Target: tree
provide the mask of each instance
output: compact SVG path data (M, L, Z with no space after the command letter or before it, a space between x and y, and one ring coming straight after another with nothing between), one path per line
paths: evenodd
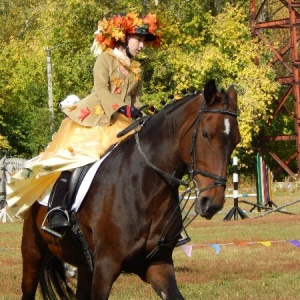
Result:
M253 150L254 141L261 124L270 114L270 104L277 91L273 70L266 65L270 54L258 43L253 42L250 34L248 8L243 1L232 1L236 5L230 5L219 1L221 12L216 6L217 2L192 0L188 1L173 0L159 1L157 7L154 1L103 1L89 0L63 0L53 1L25 0L23 1L4 1L4 8L0 11L5 18L5 24L0 41L1 45L0 70L4 80L0 81L0 100L2 104L0 111L0 135L6 136L14 154L30 157L36 154L46 146L51 136L47 103L46 53L45 48L51 48L53 69L53 89L56 129L63 116L58 109L58 103L71 93L83 97L90 93L93 82L92 71L95 59L90 53L89 49L93 40L93 33L97 28L97 21L103 17L130 10L145 13L149 11L157 14L161 22L162 42L160 49L146 49L139 58L144 68L144 102L154 105L158 108L162 107L161 100L168 101L170 95L182 95L182 91L192 87L200 91L206 81L215 78L220 88L234 84L238 90L240 111L239 121L243 139L239 147L238 154L244 162ZM256 55L265 57L259 66L254 65L253 60ZM20 15L13 25L12 19L15 15Z
M239 118L242 137L242 141L238 148L247 155L253 151L252 142L255 135L259 132L260 126L269 116L272 98L276 93L278 86L274 80L275 76L274 71L267 66L267 59L258 66L253 63L254 56L270 56L259 43L253 43L247 21L248 17L244 10L238 7L226 5L223 12L214 17L208 12L200 12L202 7L197 7L197 15L191 16L192 10L189 14L185 9L187 20L181 13L180 20L171 18L172 11L165 12L165 20L173 20L165 23L164 34L165 38L161 51L153 54L154 60L149 88L151 93L147 96L149 101L158 102L161 97L167 97L171 90L176 95L192 86L200 90L208 79L215 78L221 87L227 88L230 84L234 84L238 90L240 111ZM155 89L159 96L153 96Z

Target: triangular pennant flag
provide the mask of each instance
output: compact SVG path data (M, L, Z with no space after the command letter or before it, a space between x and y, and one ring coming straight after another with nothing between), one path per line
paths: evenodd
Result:
M185 254L189 257L192 257L192 245L182 245L181 248Z
M289 242L293 245L297 247L300 247L300 241L298 240L290 240Z
M215 250L217 255L218 254L220 253L220 245L218 244L213 244L211 245Z
M265 242L260 242L260 244L264 245L266 247L270 247L271 246L271 242L269 241L263 241Z
M241 245L247 245L248 243L244 241L240 241L242 242L236 242L236 244Z

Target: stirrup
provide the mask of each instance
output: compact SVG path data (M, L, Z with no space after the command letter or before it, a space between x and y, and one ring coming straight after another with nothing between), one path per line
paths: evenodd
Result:
M185 237L187 238L183 238L179 240L178 241L176 245L176 247L181 246L191 241L191 238L189 237Z
M191 239L188 234L185 228L186 227L183 227L181 232L179 240L177 242L176 247L182 246L183 245L191 241Z
M70 221L69 215L67 211L68 210L65 210L60 207L57 207L53 208L49 211L47 213L44 219L40 228L47 233L51 235L60 239L64 238L63 237L63 234L60 233L46 226L45 225L47 219L49 215L50 214L54 211L56 211L58 210L62 212L66 215L68 221Z

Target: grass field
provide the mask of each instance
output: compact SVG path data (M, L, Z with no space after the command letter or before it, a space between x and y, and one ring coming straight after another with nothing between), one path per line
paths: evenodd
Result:
M223 299L260 299L277 300L298 299L300 294L300 249L295 242L300 242L300 202L283 209L295 215L276 212L260 217L262 213L254 212L248 212L251 206L242 203L238 206L246 212L248 218L228 221L223 221L226 214L233 206L233 199L227 199L224 210L209 221L199 217L187 228L192 240L188 245L192 245L192 256L188 257L180 247L175 249L174 256L177 280L181 291L186 299ZM15 300L21 298L20 284L22 266L20 248L22 221L0 223L0 300ZM151 288L134 275L123 273L114 285L110 299L116 300L159 299ZM272 201L279 206L300 199L300 191L275 191ZM255 198L247 198L248 201L255 202Z

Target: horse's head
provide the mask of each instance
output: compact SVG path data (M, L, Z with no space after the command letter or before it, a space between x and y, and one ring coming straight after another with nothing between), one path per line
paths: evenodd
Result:
M212 80L205 85L204 92L198 97L190 101L190 107L186 119L185 126L181 128L182 140L182 156L185 162L189 167L190 175L199 190L199 196L196 200L195 205L196 212L203 217L209 219L223 207L225 200L226 174L227 168L232 152L240 140L240 135L238 127L236 112L237 110L237 95L232 85L226 93L218 91L216 87L215 82ZM189 153L185 150L187 142L191 144ZM194 115L197 110L197 116Z

